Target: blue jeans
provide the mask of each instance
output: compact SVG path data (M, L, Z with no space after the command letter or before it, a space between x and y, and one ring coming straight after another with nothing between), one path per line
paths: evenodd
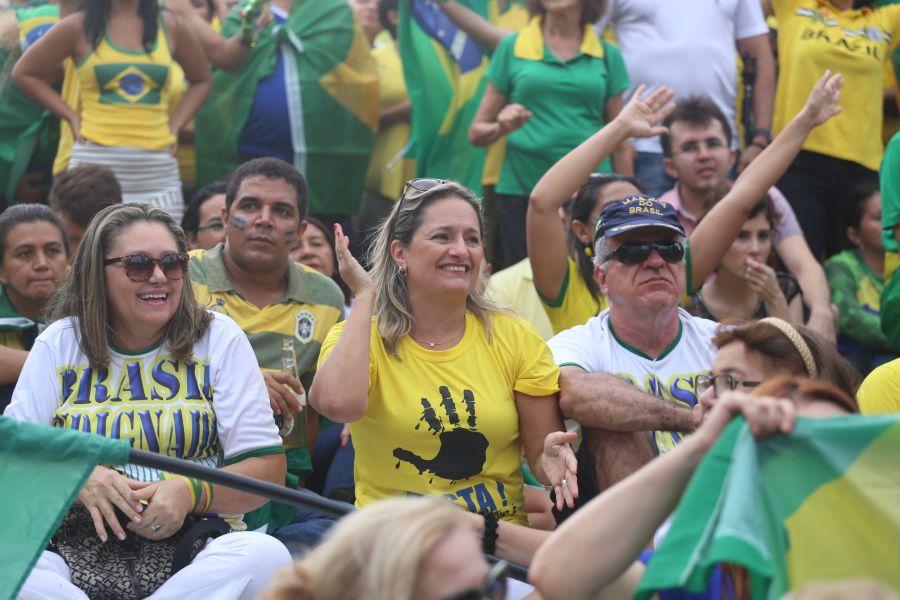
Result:
M322 539L327 532L336 522L338 518L333 516L322 513L313 508L298 507L292 522L276 530L272 535L286 546L293 556L302 556L315 547ZM350 509L354 507L348 505Z
M338 423L331 423L320 428L315 450L312 456L313 471L305 482L304 487L325 497L353 503L354 499L354 464L355 454L351 438L346 446L340 446L340 434L343 426Z
M663 155L660 153L644 152L636 152L634 163L634 167L635 175L641 184L647 194L658 197L675 186L676 180L670 176L666 172L663 166Z

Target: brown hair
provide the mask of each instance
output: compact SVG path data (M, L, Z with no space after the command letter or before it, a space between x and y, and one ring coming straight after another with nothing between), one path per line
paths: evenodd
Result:
M72 168L56 177L49 193L49 205L56 212L64 216L80 228L86 228L95 215L108 206L122 203L122 191L119 182L111 169L103 165L83 164Z
M796 401L803 398L830 402L851 413L859 413L859 407L855 399L833 384L819 379L810 379L805 377L787 376L780 376L763 383L753 390L753 395L762 396L769 396Z
M778 328L766 322L731 320L721 324L712 340L717 349L733 342L741 342L750 350L760 355L770 363L772 370L778 373L797 376L808 376L806 365L800 352L791 340ZM834 345L804 325L792 325L808 347L816 366L818 379L834 385L848 396L854 397L861 379L857 370L847 361L839 355Z
M582 25L587 24L592 24L598 21L602 15L606 12L607 4L606 0L581 0L582 9L581 20ZM546 13L546 9L542 5L540 0L527 0L527 6L529 13L533 16L539 16L543 17Z

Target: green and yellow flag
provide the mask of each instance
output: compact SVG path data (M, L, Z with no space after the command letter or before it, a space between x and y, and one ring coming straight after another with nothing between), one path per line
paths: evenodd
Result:
M0 415L0 495L3 505L0 515L0 598L15 598L20 587L71 506L82 486L97 464L123 464L129 461L130 446L128 440L119 440L19 421Z
M468 140L468 130L477 110L486 82L484 76L488 62L488 53L454 24L435 2L427 0L408 0L400 3L398 39L406 83L412 108L409 155L415 159L417 176L454 179L480 194L485 154L485 149L472 146ZM485 19L489 17L489 0L458 0Z
M718 563L735 563L748 571L753 599L777 599L787 592L815 581L836 581L852 578L869 578L900 590L900 415L871 417L851 416L815 420L799 419L793 434L756 441L743 420L732 424L701 464L678 506L672 527L650 563L635 598L649 598L656 590L676 588L697 593L705 588L712 568Z
M233 171L239 164L237 145L251 109L259 81L273 73L280 55L283 66L289 118L283 125L291 131L294 165L308 179L311 213L352 214L357 211L378 122L378 73L365 36L355 22L352 11L346 0L295 0L284 24L269 23L243 68L237 73L215 71L211 94L195 120L198 183L204 185ZM223 24L222 33L227 37L235 35L241 27L236 9Z

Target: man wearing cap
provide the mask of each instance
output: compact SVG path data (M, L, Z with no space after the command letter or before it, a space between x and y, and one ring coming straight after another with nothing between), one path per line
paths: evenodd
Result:
M692 316L678 306L686 288L685 233L672 206L647 196L633 196L608 204L599 218L594 246L595 275L610 306L584 324L559 333L548 343L560 368L561 406L564 414L584 425L584 438L589 453L594 459L599 491L630 474L658 454L668 451L699 424L701 413L692 409L697 404L696 377L709 372L715 351L711 341L717 323Z

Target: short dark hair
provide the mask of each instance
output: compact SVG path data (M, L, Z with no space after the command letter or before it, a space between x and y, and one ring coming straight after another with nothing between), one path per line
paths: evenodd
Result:
M69 238L59 217L46 205L33 203L14 205L6 209L0 216L0 263L4 260L5 256L7 236L12 229L21 224L43 221L52 224L59 230L67 257L70 256L71 250Z
M715 102L707 96L690 96L680 100L675 109L663 122L664 127L670 128L673 123L684 122L697 127L705 127L715 120L721 123L727 145L731 146L733 134L729 123L725 115ZM671 134L661 134L661 143L664 156L672 157Z
M181 226L185 233L189 233L196 234L199 227L199 216L200 210L203 204L212 197L221 194L226 194L227 190L227 183L224 181L216 181L202 188L194 194L187 206L181 222Z
M81 164L70 169L56 177L49 193L49 204L52 209L81 228L87 228L92 218L103 209L109 206L122 203L122 189L113 171L106 166L91 164Z
M273 180L281 180L286 182L294 188L299 216L301 220L306 216L308 201L308 189L306 180L303 175L288 163L280 159L272 157L265 157L251 160L240 165L228 181L226 196L226 208L229 212L241 185L245 179L257 176Z
M607 4L607 0L582 0L582 5L581 24L593 24L599 20L602 15L606 12ZM540 0L527 0L526 4L530 14L542 16L546 13L546 9L541 5Z
M747 218L749 220L754 218L760 214L764 214L769 225L773 231L778 227L781 222L782 218L780 213L777 209L770 195L766 194L750 211Z
M392 38L396 39L397 35L396 27L390 20L388 16L391 10L398 10L398 0L381 0L378 5L378 13L379 21L383 28L389 32Z
M877 181L865 181L854 186L849 193L846 205L844 217L846 227L852 227L858 229L864 214L867 201L876 193L880 191L879 185Z

